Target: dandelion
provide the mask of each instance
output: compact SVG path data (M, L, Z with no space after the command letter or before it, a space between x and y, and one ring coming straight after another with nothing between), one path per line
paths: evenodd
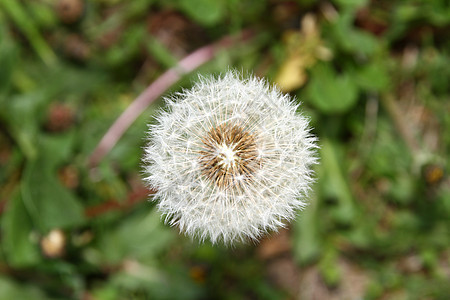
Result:
M171 225L179 227L181 231L190 236L197 236L202 240L209 239L214 243L221 241L227 244L258 238L267 232L276 230L294 217L297 210L306 206L308 191L313 180L311 166L316 163L316 138L310 134L308 118L296 113L298 107L288 95L283 95L278 89L255 77L243 78L235 72L229 72L222 77L201 78L191 90L186 90L166 100L169 109L159 114L156 125L150 126L149 139L144 155L146 183L157 191L153 198L158 201L158 209L166 216L165 220Z

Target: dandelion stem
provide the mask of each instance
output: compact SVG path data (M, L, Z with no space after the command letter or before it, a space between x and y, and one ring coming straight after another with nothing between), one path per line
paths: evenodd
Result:
M205 63L213 59L218 50L229 47L237 42L248 39L252 35L250 31L242 31L238 38L228 36L215 43L205 46L191 53L184 58L174 67L168 70L142 92L116 120L108 130L92 153L89 159L89 166L92 168L98 165L99 163L115 145L124 133L144 110L171 86L175 83L184 75L194 70Z

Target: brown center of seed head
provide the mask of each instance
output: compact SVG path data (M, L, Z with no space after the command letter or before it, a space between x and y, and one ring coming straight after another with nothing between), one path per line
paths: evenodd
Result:
M227 188L234 185L241 189L244 183L250 179L256 170L261 165L261 161L258 157L258 152L254 135L240 126L227 123L225 123L211 129L202 139L202 151L199 150L201 170L203 175L220 188Z

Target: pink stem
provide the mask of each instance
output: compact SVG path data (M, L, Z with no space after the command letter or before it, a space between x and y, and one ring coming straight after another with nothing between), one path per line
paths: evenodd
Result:
M125 132L144 110L171 86L179 80L184 75L194 70L203 64L211 60L215 55L217 48L221 47L225 48L230 46L236 41L229 37L225 37L216 43L205 46L188 55L180 61L178 65L168 70L142 92L119 117L108 130L92 153L89 159L89 166L92 168L98 165L101 160L106 156ZM245 30L241 35L239 39L247 39L251 33Z

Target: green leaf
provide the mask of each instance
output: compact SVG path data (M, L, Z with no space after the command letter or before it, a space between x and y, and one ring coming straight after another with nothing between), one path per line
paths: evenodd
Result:
M48 167L54 167L69 160L72 154L76 135L75 131L71 131L61 135L47 135L41 134L39 137L39 149L41 157L39 158L46 161Z
M178 61L171 53L167 47L165 46L159 41L157 39L150 36L151 37L148 37L145 44L147 49L153 57L157 61L162 64L165 68L170 68L176 65Z
M44 3L36 1L37 2L33 2L27 3L27 8L35 21L35 27L36 25L45 29L51 28L58 25L58 20L57 15L54 11L54 7L51 5L47 5Z
M355 28L353 24L354 24L354 12L348 10L341 13L338 19L331 24L331 32L336 40L337 45L341 48L346 51L354 54L366 56L370 56L378 50L380 46L379 40L374 36L367 32Z
M20 284L15 282L10 279L4 277L0 277L0 299L26 299L43 300L47 299L48 300L53 299L44 294L44 292L33 286L34 287L24 284Z
M62 228L79 225L84 221L83 207L77 198L59 182L54 171L44 159L38 159L28 163L25 169L21 189L23 199L27 209L33 220L33 223L38 226L43 231L47 231L56 228Z
M98 245L98 249L102 261L97 263L106 262L112 264L120 263L124 259L128 257L132 257L136 259L142 259L151 260L167 248L173 237L172 232L162 224L160 215L155 209L149 213L144 212L130 218L121 223L119 227L109 230L107 233L102 235Z
M370 156L368 156L367 169L376 176L379 176L393 178L402 173L407 173L410 171L411 159L412 159L410 154L404 143L398 139L391 123L385 118L379 118L377 126L378 132L373 145Z
M385 63L376 61L356 71L354 75L354 79L361 88L365 90L372 91L384 91L388 89L390 82L390 77L386 68Z
M39 142L36 146L39 154L36 159L29 160L25 168L21 188L22 198L31 217L35 226L37 226L42 231L47 231L56 228L61 228L73 226L80 224L84 221L84 214L82 205L76 197L68 190L62 186L56 175L56 167L69 159L72 153L73 145L75 138L75 133L73 131L63 135L43 135L39 136Z
M196 21L204 25L214 25L218 23L223 19L225 12L225 6L223 1L219 0L180 0L179 4L182 10Z
M351 109L357 102L358 91L356 86L348 75L337 75L329 65L325 64L319 64L314 68L311 76L311 80L308 86L308 93L311 104L324 113L342 113Z
M11 80L15 65L17 61L17 52L20 50L14 45L9 36L3 28L0 29L0 64L1 68L0 77L0 105L7 100L3 95L7 92L11 84Z
M327 249L318 266L321 274L326 284L330 287L334 287L338 286L342 276L341 272L339 268L338 258L338 254L335 248L329 246Z
M0 110L0 116L6 121L12 136L16 141L22 151L28 159L33 159L37 156L38 150L36 145L37 133L36 119L39 119L38 112L43 103L43 93L39 92L36 92L12 97L9 102L6 102L6 110Z
M299 214L299 216L294 224L294 255L301 264L305 264L318 257L321 251L321 243L319 229L319 218L318 220L319 205L317 197L315 197L307 208L305 212Z
M2 243L1 243L7 260L10 265L16 267L23 267L32 265L38 263L40 259L40 253L36 242L33 242L31 238L33 229L33 225L29 215L20 196L20 193L16 193L9 201L1 221ZM16 298L1 297L3 288L0 288L0 299L20 299Z
M29 15L24 7L21 3L14 0L0 0L0 3L3 7L10 17L27 38L32 46L36 52L40 57L48 66L53 65L57 63L57 59L56 55L39 32L34 23L33 19Z
M355 9L366 5L368 1L369 0L334 0L333 2L337 3L340 6L344 8L348 8Z
M120 43L121 47L113 47L108 51L106 52L105 57L106 62L112 66L117 66L125 63L130 60L138 54L142 45L142 41L146 39L147 34L144 28L140 27L132 27L125 32L118 43Z
M324 177L321 181L322 186L326 187L329 194L334 196L338 200L338 205L334 212L335 219L340 222L348 224L354 222L356 214L353 197L346 177L340 163L337 152L337 148L335 144L327 139L322 139L321 151L321 156L322 166L325 170Z

